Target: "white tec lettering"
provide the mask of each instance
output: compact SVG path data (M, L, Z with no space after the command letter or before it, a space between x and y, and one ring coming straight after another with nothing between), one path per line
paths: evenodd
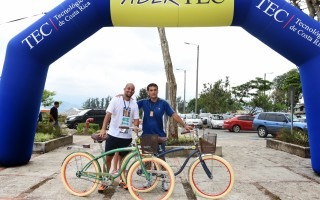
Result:
M274 18L276 22L282 22L287 21L288 16L289 18L289 14L286 10L282 9L279 9L279 6L273 2L269 0L263 0L255 7L261 10L267 15Z
M35 48L33 47L39 44L39 43L43 41L45 37L47 37L52 33L52 29L48 22L47 22L43 24L40 27L34 31L24 39L21 42L23 45L24 43L28 45L30 49Z

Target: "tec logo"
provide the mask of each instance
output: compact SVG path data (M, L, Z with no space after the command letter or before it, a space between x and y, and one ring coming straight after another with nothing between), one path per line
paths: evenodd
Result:
M282 22L287 21L288 17L289 17L289 13L285 10L283 9L279 9L279 5L278 5L270 0L263 0L255 7L263 11L263 13L269 16L274 18L274 20L278 22Z

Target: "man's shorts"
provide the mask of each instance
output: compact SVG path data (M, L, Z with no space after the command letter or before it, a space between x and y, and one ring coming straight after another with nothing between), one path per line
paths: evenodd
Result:
M105 150L106 152L112 150L119 148L122 148L127 147L131 144L132 140L132 138L128 139L113 137L115 136L108 135L108 139L106 141L105 146ZM119 155L123 157L129 153L128 151L122 151L124 152L119 152ZM113 156L115 154L113 153L114 154L109 154L109 156Z

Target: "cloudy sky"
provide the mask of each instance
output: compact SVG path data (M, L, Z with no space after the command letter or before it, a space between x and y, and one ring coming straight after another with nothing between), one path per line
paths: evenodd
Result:
M124 85L128 82L134 82L137 96L140 89L145 87L152 82L159 84L159 96L164 98L166 78L159 37L158 33L156 28L105 27L80 44L51 65L48 72L45 89L56 92L55 100L66 102L76 105L80 105L91 97L102 97L113 96L123 92ZM186 69L186 101L195 98L197 57L197 49L195 45L188 45L184 43L187 42L199 45L199 58L198 91L201 92L204 83L213 83L228 76L232 86L240 85L257 77L263 78L266 72L266 78L270 81L275 77L295 68L295 65L252 36L240 27L220 27L196 28L166 28L167 37L176 80L178 87L177 95L183 98L184 88L184 72L175 69ZM0 72L1 74L8 41L42 16L41 12L48 12L64 0L10 0L0 7ZM10 23L5 22L24 17L29 17L25 19Z

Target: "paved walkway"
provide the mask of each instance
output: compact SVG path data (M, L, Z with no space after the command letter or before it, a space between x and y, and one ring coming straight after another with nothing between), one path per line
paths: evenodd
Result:
M319 199L320 189L320 177L315 174L310 165L310 159L301 158L284 152L266 148L266 141L257 137L255 133L243 133L237 134L219 131L218 136L218 145L222 146L223 157L230 162L234 169L236 178L235 184L233 190L223 199L234 200L268 200L272 199L291 200L314 200ZM60 166L64 158L69 152L65 146L48 153L42 154L33 154L32 158L28 164L19 167L5 168L0 168L0 199L53 199L108 199L125 200L132 199L128 191L126 191L116 186L110 189L105 194L100 194L96 192L87 197L77 197L70 194L64 188L60 179ZM195 197L192 194L186 180L188 170L186 168L183 173L176 178L176 186L171 199L185 200L200 199ZM94 145L89 136L74 136L74 141L75 145L89 144ZM173 166L183 161L183 158L167 158L168 163Z

